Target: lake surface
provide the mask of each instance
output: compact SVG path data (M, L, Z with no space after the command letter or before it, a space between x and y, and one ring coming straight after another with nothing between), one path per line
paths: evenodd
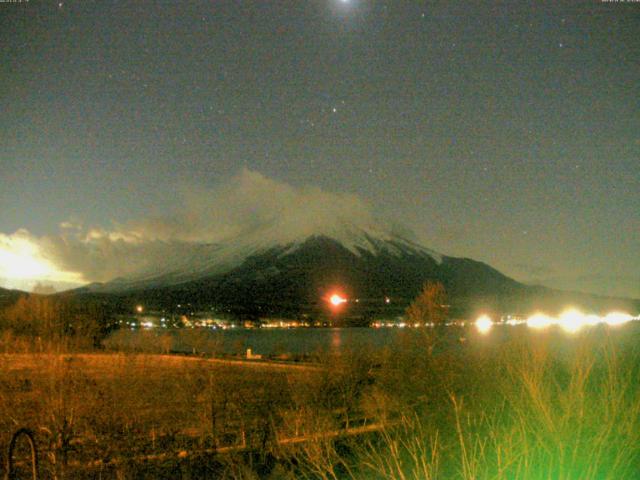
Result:
M424 348L423 340L429 329L397 328L307 328L281 329L248 329L239 328L224 330L193 329L142 331L127 331L127 336L133 341L141 335L158 334L171 334L174 338L172 349L178 352L191 353L195 344L198 352L234 355L243 355L250 347L254 354L274 356L288 354L297 356L304 355L312 355L324 352L339 353L344 351L370 349L374 350L391 349ZM577 337L588 335L604 339L610 338L617 344L634 344L640 346L640 322L633 322L619 327L609 327L604 325L588 328L577 333L568 333L555 326L543 331L532 330L524 326L495 325L488 333L482 334L473 326L440 328L437 334L448 348L455 348L467 345L495 347L516 335L529 335L548 338L554 343L571 345Z
M227 354L244 354L249 347L254 353L266 355L279 355L283 354L302 355L310 355L321 352L337 352L354 349L370 348L381 349L387 346L393 346L401 335L408 333L395 329L351 328L295 328L291 329L235 329L206 331L220 352ZM189 351L188 347L179 340L173 345L177 351Z

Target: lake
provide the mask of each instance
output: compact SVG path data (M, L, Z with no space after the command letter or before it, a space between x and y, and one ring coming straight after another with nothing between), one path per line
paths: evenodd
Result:
M404 348L423 348L425 343L420 340L431 330L422 328L303 328L281 329L251 329L238 328L223 330L194 329L166 330L154 330L158 334L171 334L174 338L172 349L177 352L191 353L195 343L199 352L231 355L243 355L250 347L254 354L274 356L286 354L297 356L311 355L322 352L339 353L344 351L368 349L375 350ZM603 325L589 327L575 333L568 333L557 327L551 327L543 331L530 329L525 326L496 325L487 333L481 333L472 325L464 327L445 327L438 330L437 334L447 349L465 345L493 347L498 346L504 341L516 335L530 335L549 339L553 342L570 345L574 337L586 334L604 338L610 337L617 343L634 343L640 346L640 322L633 322L626 325L615 327ZM150 335L152 331L127 331L127 336L133 341L141 335Z

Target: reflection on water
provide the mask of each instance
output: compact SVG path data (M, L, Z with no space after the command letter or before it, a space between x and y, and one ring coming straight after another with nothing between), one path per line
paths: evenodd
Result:
M225 330L187 329L170 331L174 338L172 350L179 352L190 353L194 342L198 343L200 352L215 348L217 354L243 355L249 347L254 353L268 356L287 355L312 355L322 353L335 353L362 349L381 350L386 347L405 350L413 348L424 349L426 345L424 335L429 334L436 334L441 341L441 347L448 349L457 347L466 348L477 346L497 346L507 339L519 335L553 338L558 341L571 343L577 334L568 334L560 328L552 328L545 330L530 329L525 326L494 325L488 332L482 333L473 325L466 327L446 327L433 332L431 329L320 328L276 329L241 329ZM640 342L640 323L634 322L621 327L598 326L584 332L584 334L606 335L610 334L620 338L623 342ZM128 331L131 337L153 334L152 331ZM162 334L170 332L165 330L156 329L154 333Z
M368 328L302 328L298 329L243 329L206 331L211 338L216 340L216 344L220 346L220 352L226 354L241 354L251 347L253 352L265 355L279 355L283 354L300 355L310 355L323 352L331 352L336 353L346 349L366 347L381 348L397 337L398 332L390 330L385 332L381 332ZM176 350L189 351L178 342L173 346Z
M339 349L341 345L341 330L339 329L332 329L331 340L331 345L335 350L339 350Z

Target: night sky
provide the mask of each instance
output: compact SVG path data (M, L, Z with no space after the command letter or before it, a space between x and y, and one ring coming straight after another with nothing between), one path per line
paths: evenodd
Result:
M57 263L47 250L56 238L71 249L67 231L116 230L148 218L174 214L184 191L215 189L245 174L303 190L310 187L358 197L383 217L399 220L415 232L424 245L444 253L484 261L518 280L593 292L640 297L640 3L571 2L449 2L346 0L268 1L32 2L0 4L0 262L21 244L22 254ZM0 285L12 286L10 267L0 265ZM79 271L68 281L93 281L90 274Z

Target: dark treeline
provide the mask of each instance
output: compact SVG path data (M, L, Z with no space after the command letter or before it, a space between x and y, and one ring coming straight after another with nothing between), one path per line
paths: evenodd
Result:
M79 347L92 348L99 347L102 340L115 326L113 308L103 302L95 301L78 301L74 296L68 295L51 296L34 294L23 294L12 304L0 309L0 331L4 335L12 335L16 337L28 339L34 342L41 342L61 344L74 344Z

